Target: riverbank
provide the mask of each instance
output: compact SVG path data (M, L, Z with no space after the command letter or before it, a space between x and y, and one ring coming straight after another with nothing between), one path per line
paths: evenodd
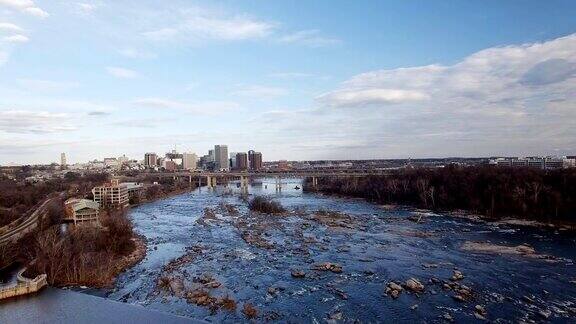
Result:
M548 226L576 229L576 170L569 169L553 170L540 170L524 168L511 169L480 166L478 167L450 167L439 169L405 169L386 176L346 177L319 177L313 182L311 178L305 179L304 190L345 197L361 198L377 204L394 204L434 211L440 213L457 213L464 212L473 215L478 215L486 221L516 222L517 225Z
M76 286L84 286L95 289L104 288L109 288L113 287L118 276L125 271L131 268L140 262L146 257L147 249L146 239L144 236L134 233L134 235L131 239L134 245L134 249L131 253L112 262L111 266L114 270L111 276L104 277L99 282L85 283L65 283L59 286L63 287ZM130 209L155 202L160 200L179 195L195 190L195 187L191 189L189 188L174 190L167 192L163 192L160 194L156 194L153 198L149 198L136 204L130 205Z

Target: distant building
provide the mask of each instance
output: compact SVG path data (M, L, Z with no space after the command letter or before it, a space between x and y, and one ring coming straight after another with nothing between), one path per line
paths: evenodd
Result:
M165 159L162 166L165 170L170 171L175 171L178 169L178 165L173 160Z
M252 150L251 149L248 153L249 164L250 170L255 170L253 171L261 170L262 168L262 155L260 152L256 152Z
M235 169L236 167L236 158L237 152L233 152L229 153L229 168L231 169Z
M65 209L64 221L71 222L75 225L100 225L99 218L100 211L99 209L100 205L97 202L86 199L71 198L65 201L64 205Z
M215 156L215 150L209 150L208 155L208 161L206 162L214 162L216 161Z
M134 182L124 182L123 185L126 185L127 190L129 199L140 195L142 191L143 187L144 186L140 183Z
M126 184L122 184L117 180L112 180L111 182L101 186L93 188L92 191L94 197L94 201L100 204L100 206L123 207L128 206L129 202L128 188Z
M236 153L235 162L235 169L240 170L247 170L248 168L248 157L247 153L246 153L240 152L242 153Z
M214 151L215 161L214 159L216 170L225 170L225 171L229 170L228 149L227 145L215 145Z
M67 165L66 155L65 153L61 153L60 159L60 163L61 169L66 169Z
M182 168L185 170L195 170L197 167L198 162L198 158L196 154L192 153L183 153L182 164Z
M145 153L144 162L144 166L148 168L152 168L158 165L157 158L158 160L158 157L156 153Z
M508 167L525 167L548 170L569 167L569 163L566 162L569 160L555 157L527 157L525 158L499 158L491 160L489 163L494 165Z
M279 160L277 166L278 170L283 171L289 170L290 168L288 161L284 160Z
M119 168L120 166L120 164L117 158L111 157L113 158L104 158L104 163L105 167L110 168Z

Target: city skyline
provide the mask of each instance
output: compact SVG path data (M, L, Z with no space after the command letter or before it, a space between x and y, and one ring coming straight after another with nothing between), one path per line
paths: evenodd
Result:
M268 160L335 160L399 158L558 155L573 155L576 151L576 110L576 23L570 15L576 8L573 1L475 2L445 3L438 1L349 3L344 1L291 3L285 2L174 1L169 6L159 1L88 2L0 0L0 164L38 164L56 162L63 151L69 164L125 154L140 159L148 152L164 152L175 145L183 152L208 152L215 143L226 143L232 152L247 152L256 146Z

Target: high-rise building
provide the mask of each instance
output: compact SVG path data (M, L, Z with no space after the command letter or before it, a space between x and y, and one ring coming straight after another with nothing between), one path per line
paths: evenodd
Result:
M152 168L158 165L158 158L156 153L145 153L144 163L145 167L147 167Z
M234 164L235 169L240 170L247 170L248 168L248 157L247 153L242 152L240 153L236 153L235 162L235 166Z
M216 170L229 170L228 149L227 145L215 145L214 151L215 161Z
M256 152L252 150L251 149L248 153L249 165L250 169L256 171L262 169L262 153L260 152Z
M236 158L237 152L233 152L229 153L229 168L231 169L235 169L236 165Z
M208 162L215 162L216 158L215 160L215 151L213 150L209 150L208 154L209 158Z
M61 169L66 169L67 165L66 155L65 153L61 153L60 159L60 163Z
M196 154L192 153L183 153L182 166L184 170L194 170L197 168L198 158Z

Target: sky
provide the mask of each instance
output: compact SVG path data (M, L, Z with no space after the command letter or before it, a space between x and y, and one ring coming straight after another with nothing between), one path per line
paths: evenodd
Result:
M576 0L405 1L285 0L204 1L102 0L95 1L47 0L0 0L0 164L25 164L57 162L64 151L71 163L124 155L141 160L145 152L163 153L175 149L203 155L216 144L228 144L230 152L253 150L261 151L265 160L298 160L557 155L576 155Z

